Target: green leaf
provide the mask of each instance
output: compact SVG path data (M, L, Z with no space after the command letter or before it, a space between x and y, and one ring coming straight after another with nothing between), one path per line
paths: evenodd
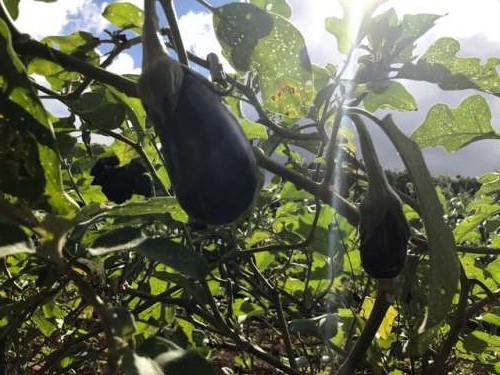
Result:
M388 87L382 93L375 92L371 92L364 98L363 102L365 109L371 112L374 112L379 109L390 109L406 111L413 111L417 110L417 105L414 98L400 82L390 82Z
M126 112L126 108L122 103L118 102L116 98L110 90L106 88L99 87L91 92L85 93L75 102L71 106L72 110L81 117L83 118L90 129L105 130L112 130L120 127L125 120Z
M240 124L246 137L250 140L267 140L268 138L267 129L264 125L256 123L246 119L240 120Z
M169 266L178 271L186 275L199 280L204 280L209 271L208 263L203 256L184 246L167 238L148 238L137 246L136 251L149 258Z
M497 284L500 285L500 258L498 258L491 263L490 262L486 268L486 270Z
M18 18L19 12L19 4L20 0L4 0L4 3L7 9L7 10L12 18L12 19L16 20Z
M487 313L482 316L482 320L486 322L494 325L498 327L500 327L500 316L496 314L492 313Z
M481 184L480 188L476 194L476 196L487 195L494 194L500 192L500 173L496 172L491 172L481 176L478 180Z
M453 232L457 243L465 241L470 233L477 231L479 224L491 217L500 213L500 205L496 203L495 199L492 197L481 197L483 198L476 199L470 202L467 207L468 216L459 223L455 228Z
M500 92L500 76L498 70L500 63L500 58L489 58L483 66L480 58L462 58L456 56L460 49L460 43L452 38L441 38L436 41L426 52L416 64L405 64L399 73L397 78L403 78L428 81L438 84L441 89L448 90L478 89L486 92L495 93Z
M102 15L112 24L117 27L121 29L128 29L138 34L141 34L144 15L142 10L136 6L131 3L124 2L120 3L114 3L107 5Z
M37 309L33 315L32 314L32 319L42 334L46 337L50 337L57 329L57 327L50 321L45 317L41 309Z
M263 307L253 303L247 299L238 299L234 299L232 307L234 315L238 318L238 322L241 323L247 319L247 318L261 316L265 314Z
M250 4L240 3L231 3L215 9L213 19L215 31L224 53L233 67L240 71L247 71L254 70L258 72L262 94L263 106L270 111L280 113L287 117L296 118L307 114L312 103L313 97L313 87L312 70L303 36L290 22L278 15L266 12L261 9Z
M51 36L43 38L41 42L53 48L55 48L65 53L76 57L83 60L89 60L95 64L99 64L99 56L94 50L99 44L99 39L89 33L81 31L77 31L68 35L62 36Z
M277 14L287 19L291 17L292 11L290 6L288 5L286 0L251 0L250 3L258 7L267 11L268 12Z
M210 362L204 357L194 350L172 350L155 357L155 361L164 372L165 374L174 375L185 375L189 374L204 375L216 375L215 370Z
M445 148L448 152L453 152L473 142L483 139L499 139L500 137L493 129L491 125L491 113L487 102L481 95L473 95L464 100L456 109L451 109L444 104L435 104L429 111L425 120L410 137L415 141L423 148L441 146Z
M77 206L63 190L58 151L55 144L54 130L46 112L35 92L22 63L17 56L12 47L10 35L8 28L2 20L0 20L0 61L0 82L2 89L0 100L0 123L2 130L9 131L12 135L12 127L14 126L26 135L36 139L40 166L33 159L32 152L36 154L34 150L25 155L18 153L19 159L12 160L18 172L18 177L25 176L19 172L28 171L28 176L35 177L35 181L39 181L35 169L42 167L44 180L43 187L43 194L55 211L61 214L70 214L76 210ZM12 170L7 173L12 174Z

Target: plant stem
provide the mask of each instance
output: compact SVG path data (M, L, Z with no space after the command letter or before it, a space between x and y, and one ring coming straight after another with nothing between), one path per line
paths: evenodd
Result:
M354 374L356 369L364 360L366 353L382 322L391 303L393 296L385 291L379 285L377 295L371 313L361 334L355 345L344 362L338 370L338 372L332 370L331 374L344 375L350 375Z
M47 46L33 39L21 38L17 40L13 40L14 49L20 54L30 56L35 56L53 62L60 65L67 70L77 72L83 75L88 76L102 83L110 85L129 96L134 97L138 97L137 87L135 82L127 78L114 74L74 57Z
M182 39L180 30L178 24L177 17L173 0L159 0L162 7L167 18L171 33L173 37L173 41L178 57L179 61L184 65L188 66L189 62L185 48Z

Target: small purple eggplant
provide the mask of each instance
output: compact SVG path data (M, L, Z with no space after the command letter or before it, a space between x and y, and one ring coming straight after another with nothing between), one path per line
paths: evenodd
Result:
M360 216L359 232L361 241L360 248L361 262L364 269L369 275L377 279L392 279L399 275L403 268L405 263L407 248L407 243L410 236L410 229L403 212L401 200L389 184L385 175L381 168L372 143L370 136L362 123L355 121L359 136L362 153L366 168L369 185L367 195L359 206Z

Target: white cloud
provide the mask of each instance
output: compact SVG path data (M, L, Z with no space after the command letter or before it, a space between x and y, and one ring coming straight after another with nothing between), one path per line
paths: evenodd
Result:
M65 34L80 30L91 32L101 32L108 23L101 15L102 9L94 0L62 0L52 3L30 0L22 0L19 6L19 17L15 22L16 26L23 32L30 34L34 38L40 39L45 36Z
M118 56L113 62L107 69L109 71L116 74L140 74L140 67L136 66L134 60L131 55L125 52L121 52Z
M233 71L229 63L223 58L220 46L216 38L214 28L213 30L212 16L210 13L204 12L196 12L190 11L179 18L179 25L185 49L204 59L210 53L216 53L220 59L224 67L225 71L229 72Z

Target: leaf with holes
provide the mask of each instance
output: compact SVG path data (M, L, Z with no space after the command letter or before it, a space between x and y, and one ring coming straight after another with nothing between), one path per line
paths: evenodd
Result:
M222 47L224 54L235 69L245 72L253 70L258 71L262 93L263 105L269 111L279 113L291 118L297 118L307 114L312 103L313 95L313 86L312 69L303 36L289 21L279 15L270 13L250 4L240 3L231 3L215 9L213 19L216 35Z
M448 152L453 152L473 142L483 139L498 139L500 136L491 126L491 113L487 102L481 95L473 95L466 99L455 109L450 109L446 104L435 104L429 111L425 120L410 137L418 143L421 148L441 146L445 148Z

